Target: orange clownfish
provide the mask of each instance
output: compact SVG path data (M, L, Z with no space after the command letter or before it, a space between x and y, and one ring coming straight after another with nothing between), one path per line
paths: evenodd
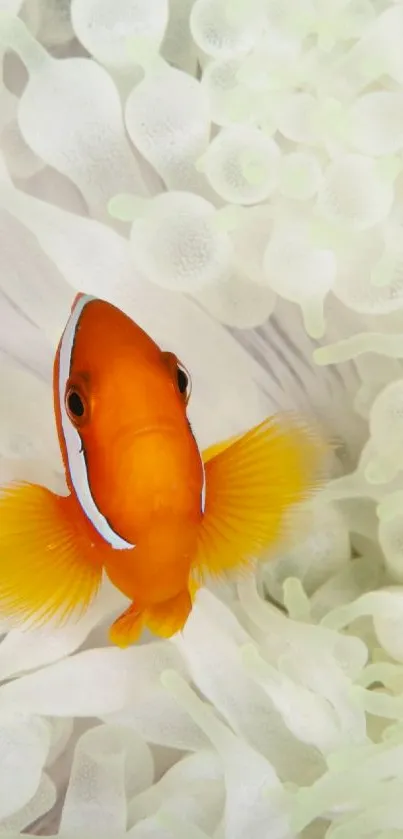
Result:
M277 414L243 435L212 447L201 455L185 412L190 394L190 376L174 354L164 351L122 311L105 301L83 294L77 296L56 353L54 365L54 401L56 421L69 494L62 497L39 485L24 483L3 488L0 498L0 612L36 622L65 618L88 607L98 590L104 572L132 604L110 627L110 640L123 647L137 640L145 626L161 637L169 637L183 628L192 607L192 596L205 573L218 574L249 565L282 536L288 509L306 498L315 487L322 455L322 445L310 428L297 418Z

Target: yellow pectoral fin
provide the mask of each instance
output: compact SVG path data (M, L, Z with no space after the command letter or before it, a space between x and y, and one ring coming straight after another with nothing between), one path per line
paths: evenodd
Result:
M0 497L0 613L37 624L53 618L59 623L65 620L74 612L83 612L88 606L98 589L102 574L102 555L92 540L92 529L73 496L61 497L40 486L29 484L17 484L2 489Z
M235 442L240 439L241 439L242 435L236 435L226 440L216 443L210 446L202 452L202 458L204 465L209 461L228 448Z
M206 491L205 510L193 570L217 574L247 565L280 539L287 535L287 515L294 506L307 498L317 487L323 474L324 456L327 449L314 431L303 420L291 414L280 414L265 420L205 463Z

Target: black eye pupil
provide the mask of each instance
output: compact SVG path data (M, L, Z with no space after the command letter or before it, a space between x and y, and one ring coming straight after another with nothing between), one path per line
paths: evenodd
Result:
M178 387L181 394L185 394L187 390L188 386L188 378L186 374L183 370L183 369L178 367L177 372L177 377Z
M67 403L70 413L74 416L78 417L82 417L84 413L84 404L81 398L77 392L73 391L68 395Z

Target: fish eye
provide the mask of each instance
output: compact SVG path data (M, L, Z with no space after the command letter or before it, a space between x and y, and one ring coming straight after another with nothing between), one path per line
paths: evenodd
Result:
M164 351L162 354L164 361L168 368L171 380L186 404L188 403L191 393L191 379L188 372L184 366L173 353Z
M84 418L86 411L86 405L81 395L75 387L70 387L67 392L65 400L67 413L73 423L81 420Z
M176 373L178 390L185 399L187 403L189 399L191 391L191 384L190 377L188 373L184 367L177 361Z
M178 366L177 371L177 377L178 387L181 394L186 394L189 382L188 376L186 372L182 368Z

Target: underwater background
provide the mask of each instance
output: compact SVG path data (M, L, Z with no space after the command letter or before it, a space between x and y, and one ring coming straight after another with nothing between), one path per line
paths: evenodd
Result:
M189 416L200 448L243 431L277 410L295 409L315 419L335 446L329 481L304 509L305 527L292 546L247 577L210 585L199 592L185 630L168 642L149 637L124 651L108 645L107 628L126 602L108 583L83 619L58 629L15 626L0 616L0 836L43 835L80 839L294 839L398 839L403 833L403 365L403 4L398 0L15 0L0 0L0 482L31 480L63 493L65 480L53 415L52 368L54 353L77 291L101 296L123 309L166 349L178 354L193 377Z

